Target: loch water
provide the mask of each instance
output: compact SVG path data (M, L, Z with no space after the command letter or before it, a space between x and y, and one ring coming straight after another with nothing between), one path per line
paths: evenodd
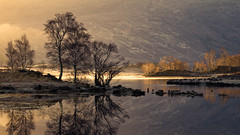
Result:
M240 135L240 87L219 87L166 85L166 79L152 79L126 80L114 80L111 85L116 85L120 84L123 86L146 91L145 96L115 96L111 94L94 94L90 95L86 93L78 94L74 94L68 93L56 95L57 94L49 95L15 94L0 94L0 135L14 134L19 135L72 135L105 135L109 134L124 135L201 135ZM167 94L161 96L155 95L153 91L162 90L166 92L169 90L174 90L189 91L193 90L199 93L203 93L203 97L171 96ZM224 94L228 96L219 96L219 94ZM148 94L147 89L150 89Z

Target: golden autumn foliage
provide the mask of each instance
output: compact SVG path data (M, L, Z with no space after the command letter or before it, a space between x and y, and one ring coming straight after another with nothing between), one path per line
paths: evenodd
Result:
M158 72L158 69L154 63L152 63L146 62L146 63L142 65L142 69L145 75L150 75L154 74Z
M229 55L225 49L223 47L221 50L221 54L220 56L216 61L217 66L227 66L236 67L240 67L240 53L235 55Z
M203 61L201 62L196 61L194 64L193 71L196 72L207 72L212 71L218 68L219 67L240 67L240 53L235 55L229 55L225 48L221 48L220 58L219 56L217 59L215 50L211 50L210 52L207 52L204 54Z
M229 55L226 50L225 48L221 48L221 52L220 57L216 57L216 53L215 50L211 50L210 52L206 52L203 57L200 63L199 61L194 62L194 64L192 70L193 72L197 72L201 73L206 72L210 72L214 71L219 67L240 67L240 53L235 55ZM172 56L164 56L159 62L158 64L147 62L142 65L142 69L145 75L153 75L159 72L162 72L168 70L179 71L183 71L190 70L189 65L187 62L184 62Z
M152 63L146 62L146 63L142 65L142 69L145 75L152 75L159 72L169 70L176 70L181 71L188 70L189 68L189 64L185 62L182 62L182 61L175 58L176 57L168 56L164 56L159 62L156 66L154 63Z
M204 62L200 62L196 61L194 64L193 71L196 72L206 72L207 70L207 66Z
M207 67L208 71L210 71L216 68L216 54L215 50L211 50L210 52L206 52L204 55L204 60Z
M172 56L164 56L160 61L158 64L159 69L160 71L171 70L181 70L179 71L188 70L189 68L189 64L185 62L183 62L180 60L179 60Z

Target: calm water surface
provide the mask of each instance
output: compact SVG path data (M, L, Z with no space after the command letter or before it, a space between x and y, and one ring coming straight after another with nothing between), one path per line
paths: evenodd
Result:
M229 135L240 135L240 89L236 87L234 88L220 88L200 86L188 86L166 85L166 80L151 80L114 80L113 85L121 84L126 87L144 90L150 89L150 93L146 93L146 96L136 97L126 96L122 97L118 97L111 95L77 95L73 94L57 95L30 95L26 94L20 95L12 95L2 94L0 97L0 135L12 134L23 135L54 135L61 134L65 135L90 134L94 135L96 134L143 135L157 135L161 134L172 135ZM169 97L167 94L163 96L158 96L151 93L152 89L156 90L161 89L165 91L170 90L184 90L182 91L192 90L203 93L204 97L191 97L183 96ZM225 97L219 97L218 94L224 94L229 95Z

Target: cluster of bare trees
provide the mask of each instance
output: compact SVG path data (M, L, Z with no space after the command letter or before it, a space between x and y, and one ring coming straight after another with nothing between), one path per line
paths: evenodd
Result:
M183 62L180 60L179 60L172 56L164 56L159 62L158 64L151 63L147 62L146 63L142 65L142 69L143 69L145 75L152 75L156 73L168 70L176 70L181 71L188 70L189 68L189 64L187 62Z
M31 67L33 63L33 59L35 54L35 51L31 49L29 42L26 36L27 35L22 35L20 39L16 39L14 42L10 41L8 43L8 47L6 49L6 55L8 59L7 65L12 69L10 70L15 70L20 68L21 69L25 69Z
M102 42L96 41L91 41L90 35L85 28L82 23L77 22L75 18L71 12L67 12L63 14L56 14L55 18L51 19L46 22L44 31L48 36L48 42L44 45L48 52L47 57L51 58L51 62L57 64L60 68L60 72L59 79L62 80L63 70L64 66L74 69L74 82L76 83L77 79L77 75L78 71L85 72L90 72L94 74L95 80L95 85L100 86L108 86L113 77L120 73L128 64L128 62L124 62L124 57L118 55L118 47L114 44L107 44Z
M82 23L77 22L76 18L71 12L67 12L63 14L56 14L54 18L47 21L44 25L45 26L44 30L48 37L48 42L44 44L47 51L47 56L50 60L51 63L59 66L60 70L59 80L62 80L63 70L64 67L71 68L74 70L74 82L77 83L77 76L78 72L88 73L87 72L94 74L95 80L95 85L100 86L108 86L113 77L120 73L128 64L128 62L125 62L123 57L118 54L118 47L114 44L107 44L102 42L96 41L91 41L91 37ZM10 41L6 50L6 55L8 58L8 66L13 70L20 68L25 69L33 64L33 60L35 52L30 47L29 42L24 34L20 39L14 41L15 45Z
M116 45L114 44L106 44L102 42L100 42L94 41L91 46L90 49L90 51L92 55L90 66L91 71L94 75L95 80L94 80L96 85L101 86L109 86L109 84L113 77L120 73L123 69L127 67L128 64L129 63L124 61L124 57L118 55L118 49Z

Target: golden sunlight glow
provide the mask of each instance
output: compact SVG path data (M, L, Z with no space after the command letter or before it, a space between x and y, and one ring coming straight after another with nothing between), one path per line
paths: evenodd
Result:
M193 77L185 77L171 76L173 77L169 76L153 77L147 77L143 76L143 73L132 73L125 72L121 73L117 76L112 79L116 79L131 80L146 80L150 79L151 80L166 79L192 79ZM207 77L194 77L195 79L205 78Z
M143 76L143 73L135 73L123 72L121 73L112 79L117 80L153 80L166 79L164 80L169 79L192 79L193 77L184 77L172 76L173 77L169 76L155 77L147 77ZM73 80L74 77L72 73L70 73L74 71L69 70L65 70L62 78L64 80ZM48 73L57 77L59 76L59 71L55 70L47 69L44 71L44 74L48 74ZM87 74L83 75L82 74L82 79L83 79L92 80L90 81L94 80L94 76L90 75L85 75ZM195 78L193 79L198 79L205 78L207 77L194 77ZM37 71L39 69L36 69L32 68Z
M6 127L6 123L7 124L9 120L7 114L3 113L5 114L1 114L0 121L0 126L5 127Z

